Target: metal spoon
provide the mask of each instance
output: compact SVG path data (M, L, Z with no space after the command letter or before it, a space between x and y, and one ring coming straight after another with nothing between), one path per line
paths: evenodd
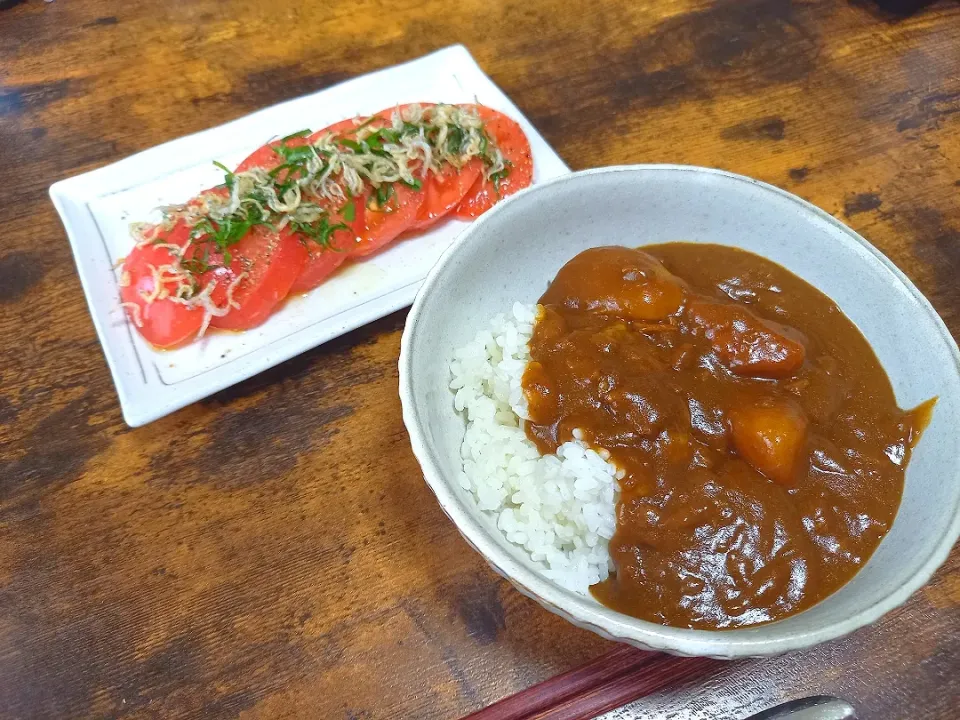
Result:
M784 703L760 712L751 716L745 720L856 720L856 712L852 705L841 699L830 696L813 696Z

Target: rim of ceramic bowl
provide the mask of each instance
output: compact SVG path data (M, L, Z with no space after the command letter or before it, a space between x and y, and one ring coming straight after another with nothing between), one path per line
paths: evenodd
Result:
M820 208L780 188L745 176L718 169L672 164L641 164L595 168L572 173L527 188L488 211L460 234L429 272L408 315L402 336L399 362L400 390L403 420L411 440L412 449L427 482L444 511L471 546L522 592L548 609L578 624L615 640L681 655L699 655L723 658L776 655L838 638L873 622L900 605L925 584L944 561L960 535L960 502L952 508L952 521L943 537L908 581L856 614L812 630L779 631L776 622L755 627L716 631L667 627L625 615L564 589L517 560L493 538L475 514L455 492L453 483L446 483L435 454L422 428L426 425L414 406L411 367L412 347L423 308L452 259L484 223L490 222L505 207L532 195L550 192L554 186L579 182L581 178L604 174L628 174L670 171L721 176L735 182L747 183L787 199L835 227L872 254L906 289L937 328L944 343L950 348L956 370L960 375L960 350L940 316L905 274L863 237ZM960 457L954 465L953 480L960 481Z

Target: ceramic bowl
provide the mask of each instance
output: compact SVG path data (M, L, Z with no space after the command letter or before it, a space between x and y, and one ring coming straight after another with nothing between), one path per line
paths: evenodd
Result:
M960 531L960 355L946 326L913 284L868 242L828 214L789 193L748 178L716 170L682 166L652 165L608 168L579 172L526 190L487 213L460 236L431 271L410 312L403 335L399 369L403 417L426 480L443 509L472 547L524 594L578 626L638 647L683 655L723 658L773 655L834 639L876 620L921 588L946 558ZM889 375L901 407L911 407L932 396L940 396L935 412L907 470L903 499L894 524L871 559L849 583L814 607L781 621L744 629L709 631L665 627L623 615L552 583L520 550L509 543L457 482L465 421L454 412L448 364L454 350L469 341L497 313L509 311L515 301L535 303L559 268L577 253L591 246L615 244L634 246L677 240L716 243L744 248L778 262L830 296L867 337Z

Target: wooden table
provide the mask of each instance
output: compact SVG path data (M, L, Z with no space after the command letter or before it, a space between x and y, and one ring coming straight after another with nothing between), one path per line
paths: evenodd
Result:
M48 184L162 142L455 42L463 42L573 168L640 162L693 163L747 173L797 193L842 218L891 257L927 294L956 335L960 319L960 3L946 0L904 20L881 14L868 2L749 0L572 3L565 0L396 0L392 3L276 0L0 1L0 562L0 715L10 717L454 718L608 651L612 645L540 609L496 577L459 537L423 483L401 422L396 371L402 311L145 428L126 428L82 295L64 233L46 194ZM832 692L856 702L866 718L955 718L960 690L960 555L955 552L930 585L881 622L839 642L781 658L721 665L709 676L640 704L650 717L739 718L780 698Z

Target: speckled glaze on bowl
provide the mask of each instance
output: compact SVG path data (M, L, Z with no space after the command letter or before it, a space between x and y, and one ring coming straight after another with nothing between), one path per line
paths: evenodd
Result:
M443 509L472 547L524 594L578 626L638 647L681 655L730 658L773 655L831 640L872 622L899 605L924 584L946 558L960 531L960 362L957 344L925 298L893 264L848 227L805 201L772 186L726 172L686 166L652 165L592 169L530 188L491 210L461 235L431 271L410 312L403 335L399 367L403 417L424 476ZM454 349L471 339L496 313L509 311L514 301L535 302L561 265L584 248L609 244L637 246L675 240L718 243L749 249L781 264L828 294L866 335L890 377L901 407L910 407L936 394L941 399L908 469L903 499L894 525L866 566L843 588L814 607L784 620L751 628L721 631L669 628L626 616L560 587L543 577L521 551L509 544L457 483L464 421L454 412L447 365Z

